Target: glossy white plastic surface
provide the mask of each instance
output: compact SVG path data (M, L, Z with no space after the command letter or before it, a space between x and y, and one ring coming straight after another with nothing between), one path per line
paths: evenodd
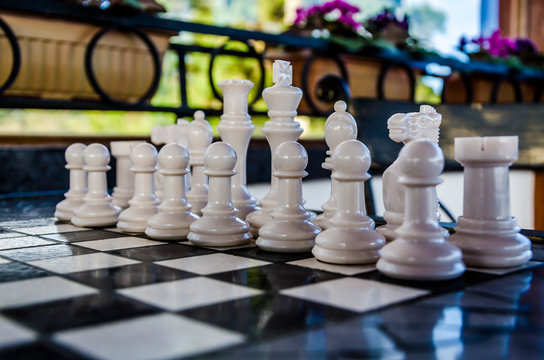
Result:
M192 181L191 188L187 193L187 199L192 207L192 212L200 216L202 215L201 209L207 205L208 189L208 179L204 172L204 163L203 156L206 149L211 143L213 139L213 132L209 123L205 118L204 112L199 110L195 112L194 119L189 126L189 152L190 158L189 163L192 167Z
M116 185L113 190L113 204L124 209L130 206L128 202L132 197L134 193L134 175L130 170L131 165L129 157L131 151L133 147L144 142L142 141L112 141L110 144L111 154L116 160Z
M259 236L256 243L262 250L281 252L305 252L312 249L316 235L322 230L310 221L310 214L303 208L302 187L301 179L308 174L304 170L307 165L308 157L304 147L297 142L289 141L279 145L274 156L275 175L279 180L279 191L278 206L272 213L272 221L264 225L259 231Z
M135 186L134 195L129 202L129 207L120 214L117 226L121 231L131 233L144 233L147 226L147 221L153 216L158 213L158 207L159 202L156 197L154 191L154 174L157 169L157 151L154 146L148 143L143 143L134 147L131 152L130 157L132 165L131 170L134 174L135 178Z
M164 198L158 208L159 212L148 220L145 232L148 236L155 239L170 240L179 240L186 239L189 232L190 224L199 217L191 212L191 207L187 202L185 196L185 176L188 172L189 156L184 148L180 144L172 143L164 146L160 151L158 156L159 170L164 177Z
M333 179L337 181L337 208L330 220L330 226L316 237L316 244L311 251L317 259L326 262L338 264L360 264L375 263L379 257L379 251L385 243L385 238L373 229L373 221L366 215L364 189L364 182L371 177L367 172L371 163L369 150L364 144L356 140L347 140L336 146L332 156L332 165L334 169Z
M85 171L83 170L84 162L83 155L86 145L79 143L69 145L65 152L65 156L66 164L65 168L69 170L69 190L64 194L65 199L60 202L56 205L56 209L54 215L58 220L65 221L70 221L73 216L73 210L83 204L83 199L87 190L87 179Z
M255 128L248 113L248 95L253 85L252 81L246 80L232 79L234 80L225 80L218 83L223 93L223 114L217 128L222 140L230 145L236 152L237 160L235 168L236 172L232 179L232 201L234 205L239 211L238 216L243 219L251 212L255 210L257 200L251 196L246 186L246 160L248 145Z
M377 264L377 269L388 276L401 279L424 281L435 281L455 278L461 275L465 270L461 252L456 246L445 240L443 230L436 219L436 186L442 182L439 176L443 169L444 163L444 158L441 150L435 143L425 139L419 139L410 142L401 150L398 160L400 167L401 175L399 182L405 186L405 196L406 206L403 223L396 231L397 237L381 249L381 257Z
M406 113L398 113L391 116L388 120L389 137L394 141L406 144L416 139L426 139L438 145L439 131L439 127L441 123L442 117L434 108L428 105L422 105L419 112ZM385 236L386 240L390 241L396 237L395 231L402 223L404 219L404 208L405 204L404 187L399 181L401 174L400 165L397 158L384 172L382 180L383 184L382 190L385 209L384 216L387 224L379 227L376 230ZM435 211L438 221L440 218L440 214L438 210L438 201L435 190ZM444 235L448 237L448 232L444 229Z
M273 65L273 76L275 84L271 87L264 89L263 94L263 98L269 110L268 113L270 120L266 122L262 130L269 144L271 151L271 166L272 172L270 189L266 196L259 201L260 208L250 213L246 218L250 225L253 237L257 237L259 229L265 224L272 220L271 213L278 205L278 179L273 175L274 171L274 162L273 155L280 144L287 141L297 141L303 131L299 123L294 120L297 113L297 108L302 98L302 91L298 88L291 86L292 80L292 67L288 61L276 60Z
M462 249L464 261L467 265L479 267L508 267L521 265L530 260L532 256L530 240L521 234L515 218L510 216L509 171L509 167L518 157L518 136L504 136L500 137L481 137L455 138L455 159L464 166L464 184L463 215L459 218L455 231L450 240Z
M202 210L203 216L191 224L188 239L193 243L200 246L231 246L245 244L249 242L251 238L249 224L244 220L237 216L238 211L233 205L231 198L231 177L237 173L234 169L236 162L236 154L233 148L228 144L224 142L217 142L210 145L204 153L205 174L209 177L209 188L207 205Z
M337 146L343 141L356 139L358 130L355 119L347 111L347 104L343 101L337 101L334 106L335 112L328 117L325 124L325 140L329 149L326 153L328 155L321 167L331 171L331 194L327 202L322 205L323 213L315 217L312 221L324 230L330 226L330 220L335 214L337 206L337 181L334 177L335 170L331 159L331 155Z
M116 223L121 209L113 205L111 196L107 193L107 186L106 173L109 169L110 155L108 150L104 145L95 143L87 146L83 152L84 165L83 170L87 172L88 178L88 190L83 199L83 204L74 209L74 215L71 220L74 225L82 227L99 227L113 225Z

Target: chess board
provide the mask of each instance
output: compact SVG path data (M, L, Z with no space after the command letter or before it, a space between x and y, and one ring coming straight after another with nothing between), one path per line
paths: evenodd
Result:
M379 274L373 266L339 266L317 262L310 253L286 254L261 251L253 244L229 248L200 248L185 242L163 242L121 233L115 229L86 229L56 222L51 216L9 220L4 216L0 232L0 359L170 359L174 358L295 359L424 358L454 358L460 354L467 358L484 354L486 358L540 358L544 352L542 292L544 288L544 268L541 248L536 248L534 260L523 268L487 270L470 269L459 279L437 283L396 281Z

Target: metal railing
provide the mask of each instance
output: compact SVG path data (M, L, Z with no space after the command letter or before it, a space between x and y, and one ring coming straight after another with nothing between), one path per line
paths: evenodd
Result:
M21 66L21 55L16 34L11 29L0 13L0 27L8 41L13 55L12 66L6 80L0 86L0 108L29 108L52 109L152 111L175 113L178 117L192 115L195 109L189 106L187 98L187 69L184 56L192 52L211 54L208 79L215 98L222 100L215 88L212 72L214 62L218 54L257 59L261 71L261 78L258 82L257 96L251 103L257 102L265 85L264 54L250 45L252 40L262 41L268 46L280 45L292 48L303 48L311 50L311 56L307 59L302 72L302 89L306 93L320 89L309 89L307 80L311 65L316 59L324 57L333 59L340 67L340 75L318 81L315 87L336 88L331 96L322 100L331 102L349 97L349 74L341 57L342 51L323 39L310 38L287 34L273 34L200 24L168 19L142 14L110 14L98 9L91 9L56 0L3 0L0 4L0 10L23 12L95 24L101 27L88 44L85 53L84 68L88 82L101 100L68 100L27 98L20 96L2 95L16 80ZM414 101L417 74L428 74L427 65L431 63L447 66L462 79L465 89L467 104L473 101L473 86L470 75L474 73L484 74L494 79L491 96L492 102L496 101L499 86L505 82L512 84L517 102L521 102L520 81L530 81L535 87L534 102L541 101L544 79L544 71L534 70L514 70L503 65L475 62L466 64L455 60L429 56L417 58L407 53L393 53L365 51L353 55L381 60L383 64L381 68L376 86L378 99L385 99L384 84L388 72L393 69L401 69L406 72L410 89L408 99ZM149 88L137 100L130 102L119 100L109 94L98 81L92 66L93 54L98 42L106 33L117 30L132 33L143 41L152 58L153 74ZM169 50L178 55L180 79L179 86L180 106L154 106L149 103L159 84L162 68L157 50L144 29L152 29L223 36L230 41L240 41L247 45L247 51L229 50L224 45L219 47L208 47L192 44L170 44ZM310 98L306 97L312 115L324 115ZM209 115L220 115L220 109L204 109ZM252 108L250 103L250 113L260 113Z

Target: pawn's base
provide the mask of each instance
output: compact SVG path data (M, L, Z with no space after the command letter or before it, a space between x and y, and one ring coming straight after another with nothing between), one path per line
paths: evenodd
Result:
M83 200L83 196L77 199L71 198L67 198L63 200L56 205L56 209L54 215L57 219L61 221L65 221L69 222L74 215L74 209L84 204Z
M85 203L73 210L74 216L70 219L73 225L81 227L102 227L114 225L117 223L121 208L112 205L110 201L105 203Z
M129 202L133 196L134 192L132 189L132 191L127 189L116 187L115 187L113 191L112 197L113 199L112 201L113 205L120 207L121 209L125 209L129 207Z
M376 230L379 233L384 237L387 242L393 241L398 235L396 234L396 230L399 226L400 225L395 225L388 223L387 224L377 227Z
M128 233L144 233L147 227L147 223L149 219L158 213L158 209L157 206L153 206L149 207L130 207L122 212L119 216L119 221L117 224L117 228L122 231Z
M238 211L237 216L241 219L245 220L248 214L255 211L256 209L256 201L257 200L253 201L255 199L251 199L249 200L233 201L234 208L235 207Z
M461 276L465 270L465 266L462 261L462 255L460 250L455 246L446 241L442 240L438 237L434 239L429 239L417 242L399 237L392 242L385 245L381 251L381 257L377 264L377 269L384 274L390 277L407 280L424 281L436 281L452 279ZM436 229L437 235L441 232Z
M331 216L326 215L326 213L325 213L318 215L314 218L312 220L313 223L318 226L323 230L325 230L329 228L331 226L330 221Z
M216 247L241 245L249 243L251 239L251 235L249 231L249 224L245 221L233 216L224 218L210 217L202 217L191 224L189 233L187 237L193 244L200 246L209 246Z
M257 210L256 210L247 215L246 220L250 226L250 230L251 234L254 238L258 237L260 228L268 223L273 221L271 214L273 210L267 210L262 208Z
M190 197L188 193L187 198L187 200L191 206L192 207L191 211L195 214L199 216L202 216L202 211L201 211L207 204L207 196L203 197Z
M302 221L281 221L276 220L267 224L260 229L256 245L263 250L277 252L308 252L313 248L315 241L315 237L321 232L320 228L308 220Z
M332 226L318 235L315 240L316 244L311 251L318 260L330 263L339 264L364 264L375 263L379 258L379 252L385 243L384 237L369 227L353 227L345 228ZM368 225L371 225L369 220Z
M514 217L506 220L474 220L460 217L454 233L448 240L460 248L463 253L463 261L470 266L492 268L513 267L523 265L532 258L531 243L529 239L523 235L519 233L520 229L517 225L517 221Z
M197 220L198 216L189 212L170 213L160 212L147 221L147 227L145 230L145 234L154 239L165 240L185 240L190 230L190 224Z

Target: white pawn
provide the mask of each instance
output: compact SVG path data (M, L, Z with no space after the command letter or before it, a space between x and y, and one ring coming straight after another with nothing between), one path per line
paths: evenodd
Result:
M145 232L150 238L169 240L186 239L189 229L190 224L199 217L191 213L191 207L187 202L185 198L185 176L188 172L187 166L188 166L189 157L185 149L180 145L172 143L164 146L160 151L158 156L159 170L163 176L164 192L164 198L158 208L159 213L153 216L148 220Z
M108 150L104 145L95 143L88 146L83 152L84 164L83 170L87 172L88 176L88 191L83 199L84 203L80 206L74 209L74 215L71 220L74 225L84 227L98 227L114 225L117 221L121 209L113 205L111 196L107 193L107 186L106 173L109 169L110 155Z
M202 210L203 216L191 224L188 238L193 244L201 246L231 246L245 244L249 242L251 238L249 231L249 224L245 221L237 217L238 210L234 207L231 201L232 191L231 182L231 178L236 172L234 169L237 158L234 149L226 143L222 142L216 142L209 146L204 155L205 173L209 178L209 192L207 205Z
M117 226L121 231L131 233L144 233L147 226L147 221L154 215L158 213L158 201L154 193L154 174L157 170L156 166L157 162L157 152L154 146L148 143L143 143L134 147L131 152L130 158L132 165L131 170L134 174L135 178L135 189L133 198L129 202L129 207L120 214Z
M335 170L330 156L338 145L343 141L356 139L358 130L355 119L346 110L348 105L343 101L337 101L334 106L335 112L329 116L325 124L325 140L329 149L327 153L328 156L322 164L323 168L331 171L331 194L329 199L322 207L323 213L312 220L317 225L326 230L330 225L330 220L335 214L337 206L337 181L334 175Z
M111 141L110 146L112 156L116 158L116 185L113 190L113 204L123 209L127 208L129 206L128 201L133 197L134 191L134 175L130 170L131 166L129 156L133 147L143 142L144 141Z
M87 191L86 186L87 181L85 171L83 170L84 162L83 155L86 145L79 143L73 143L65 150L65 159L68 164L64 167L69 170L69 190L64 194L65 199L57 204L54 215L58 220L65 221L70 221L73 216L73 210L77 207L83 204L83 199Z
M364 182L371 177L367 172L371 164L370 153L367 147L362 143L356 140L347 140L338 145L332 155L332 164L334 169L333 180L337 180L337 207L334 215L330 220L330 226L316 237L316 244L311 251L317 259L326 262L340 264L358 264L375 263L379 257L379 251L385 243L385 238L373 229L374 222L366 215L364 189Z
M204 112L199 110L194 113L194 119L189 126L189 146L190 164L192 167L192 185L187 194L187 199L192 207L192 212L198 215L202 215L202 209L207 205L208 191L207 177L204 173L204 161L203 157L206 149L211 143L213 138L213 132L209 122L205 120L205 116Z
M509 167L518 157L518 136L500 136L496 137L485 137L455 138L455 159L464 165L464 191L463 216L459 217L454 233L449 240L461 248L464 260L467 265L479 267L507 267L523 265L532 258L531 241L520 233L516 218L510 215Z
M279 191L278 206L272 214L272 221L260 228L258 238L256 242L257 246L264 250L280 252L306 252L312 249L316 235L320 233L321 229L310 221L311 214L303 208L302 187L302 178L307 175L306 168L308 161L307 153L303 146L294 141L288 141L279 145L274 156L274 174L279 180Z
M457 247L445 240L445 236L436 218L436 204L435 187L442 182L439 176L444 166L444 158L441 150L435 143L424 139L418 139L406 144L399 154L399 160L401 175L399 182L405 186L405 202L406 206L402 225L396 229L397 237L381 249L381 257L377 264L377 269L388 276L401 279L425 281L434 281L451 279L462 275L465 269L461 252Z

